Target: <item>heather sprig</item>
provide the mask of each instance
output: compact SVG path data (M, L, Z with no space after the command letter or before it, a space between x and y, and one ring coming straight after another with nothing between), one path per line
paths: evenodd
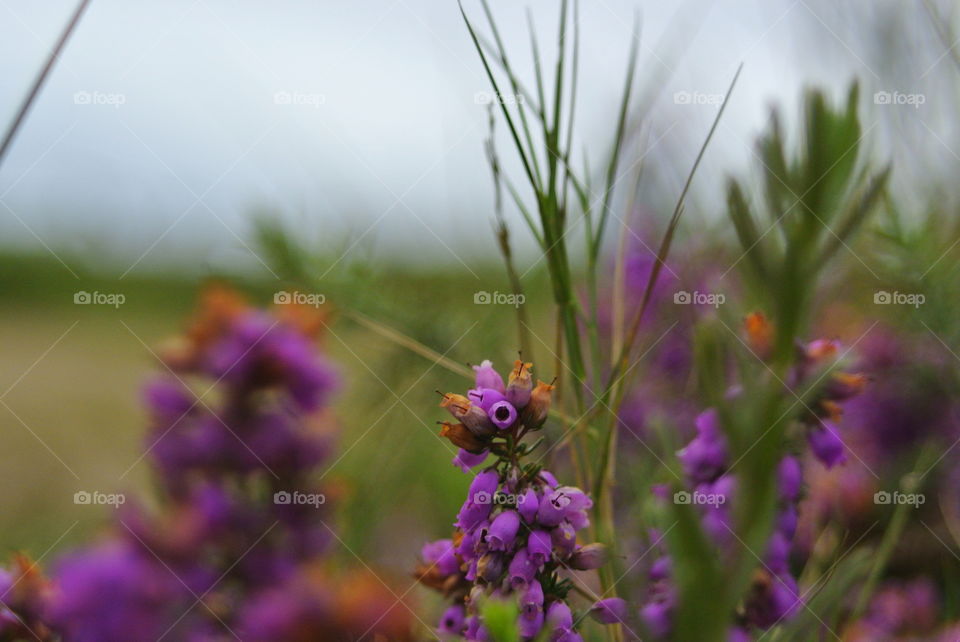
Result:
M863 390L866 382L861 374L834 370L842 351L836 341L815 340L797 347L798 357L787 379L793 387L802 388L825 373L829 380L797 418L797 432L790 437L776 467L775 478L777 495L773 530L758 553L747 590L727 625L728 639L749 639L752 634L786 622L802 608L804 599L791 568L791 561L798 520L798 506L804 481L801 460L816 459L822 467L831 468L846 462L846 448L840 436L839 426L842 404ZM696 419L696 436L677 454L687 487L673 495L674 503L694 506L698 514L701 529L720 558L732 558L743 543L736 532L734 518L739 507L743 482L716 410L710 408ZM676 626L678 592L672 580L672 569L683 564L662 550L649 571L647 600L640 613L646 627L657 639L672 636ZM745 319L746 342L757 354L768 355L774 330L763 316L755 313ZM662 501L670 498L669 491L662 487L656 489ZM742 392L734 385L726 395L736 399Z
M546 260L557 317L556 363L564 368L565 389L572 393L570 437L567 442L578 479L583 479L597 499L594 509L600 539L614 547L615 532L612 500L609 495L614 482L612 460L616 445L619 407L628 389L631 372L630 361L634 354L648 300L672 244L687 193L699 163L725 109L725 100L688 176L658 250L642 302L627 326L629 330L608 346L601 343L599 285L605 237L613 205L614 190L624 173L620 165L623 151L637 131L631 108L639 42L639 27L635 26L627 61L623 92L616 108L612 141L603 163L599 189L595 189L586 159L582 170L573 166L579 54L579 2L560 2L557 42L558 55L549 92L531 18L530 23L531 45L535 68L535 90L530 90L518 77L487 1L480 0L493 40L484 37L469 19L461 3L461 13L496 97L496 103L521 163L532 195L532 203L512 180L501 172L492 134L487 147L499 198L502 183L527 223ZM585 243L581 262L568 248L568 236L573 226L581 224ZM600 574L605 588L613 587L613 576L607 570ZM580 263L585 265L583 286L574 278ZM523 100L503 100L507 88ZM505 225L500 221L500 242L506 243ZM601 439L589 439L587 433L600 434ZM528 341L522 330L519 342ZM586 293L581 302L580 289Z
M161 508L155 512L133 506L121 512L115 532L103 542L67 555L55 568L55 585L44 612L65 641L98 642L129 640L133 632L144 639L202 640L235 637L248 640L319 639L327 636L356 638L375 633L405 640L410 627L381 582L357 573L332 576L322 562L332 536L326 490L317 483L315 471L328 454L334 426L325 405L338 382L337 375L318 351L314 340L324 321L314 309L282 306L270 312L252 307L231 289L215 285L204 292L197 314L184 335L162 349L163 373L145 389L151 425L147 438L148 453L158 472Z
M798 343L807 331L819 276L837 251L870 214L882 192L889 170L870 175L859 154L861 132L856 112L858 91L854 84L843 107L834 109L819 91L806 94L800 151L788 155L777 116L759 146L765 181L763 216L757 217L740 184L731 180L728 199L729 216L742 247L741 268L752 304L771 313L770 324L755 316L750 344L732 336L731 328L720 320L699 327L696 343L696 360L699 386L708 405L714 407L737 474L737 504L730 523L738 543L723 560L716 560L710 539L692 505L674 504L672 511L676 524L667 537L675 565L677 593L674 640L714 639L725 634L737 605L750 588L758 557L762 557L778 519L777 469L788 449L791 427L802 426L811 448L826 463L838 463L845 454L834 427L836 403L821 404L825 395L844 395L863 383L857 378L834 377L834 364L824 366L823 354L836 352L836 345L822 341L798 349ZM730 395L731 371L738 393ZM810 376L812 365L820 369Z
M517 604L516 630L524 641L544 634L548 640L571 642L581 640L570 604L570 592L575 589L573 572L600 568L606 558L605 549L601 544L578 544L577 533L588 527L592 499L579 488L563 485L536 460L529 460L541 441L523 442L525 436L542 429L550 408L553 385L540 381L533 386L532 364L518 359L505 382L489 360L475 367L475 387L465 395L444 394L441 403L460 423L443 422L442 434L462 449L453 463L469 470L493 455L493 462L476 474L454 524L453 537L425 544L415 576L422 584L441 592L452 602L440 619L438 635L476 640L493 639L484 617L486 603L493 599L512 599Z

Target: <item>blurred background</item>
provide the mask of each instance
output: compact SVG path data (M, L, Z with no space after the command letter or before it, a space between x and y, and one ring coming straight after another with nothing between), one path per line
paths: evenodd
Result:
M490 358L505 367L517 348L513 307L473 305L475 292L509 292L493 229L493 189L482 145L489 136L490 89L456 3L415 0L346 3L178 1L147 3L93 0L0 168L0 466L7 491L0 494L0 547L49 556L102 530L111 508L74 505L77 490L137 493L150 489L138 389L155 367L152 349L180 329L202 281L228 276L260 303L308 281L324 296L336 322L325 342L345 381L336 405L342 428L340 454L325 473L351 498L340 507L344 562L359 555L400 576L410 570L421 541L446 534L468 480L450 465L451 450L436 438L436 389L463 390L465 380L356 321L373 318L460 364ZM680 236L700 246L732 237L722 223L725 178L757 167L753 143L776 103L790 132L803 86L817 85L839 99L853 79L860 82L864 143L870 156L894 162L893 186L907 225L923 226L929 205L947 213L956 204L958 64L955 3L803 0L664 3L603 0L581 6L581 67L577 137L599 169L610 140L635 18L641 23L633 133L622 169L626 185L643 166L635 195L624 188L613 209L635 239L651 239L662 229L738 64L743 73L693 186ZM67 1L0 0L0 123L11 119L76 4ZM491 1L500 29L525 78L533 75L526 23L527 6L546 61L556 52L556 2ZM531 323L547 347L553 330L544 266L515 208L504 210L526 289ZM840 261L872 291L897 269L870 252L849 252ZM495 133L507 174L519 171L502 125ZM123 295L122 304L83 304L77 293ZM934 264L944 247L932 245L917 263ZM298 247L282 247L277 230L292 231ZM479 23L482 9L468 0L464 8Z

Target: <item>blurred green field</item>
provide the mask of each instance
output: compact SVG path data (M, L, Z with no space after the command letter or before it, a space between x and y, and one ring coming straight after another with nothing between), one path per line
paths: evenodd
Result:
M0 459L8 491L0 494L0 547L4 551L23 550L48 562L72 545L84 542L109 526L111 508L75 505L72 496L79 490L128 493L128 497L150 498L150 461L144 458L144 416L139 401L140 386L158 367L150 351L182 328L203 278L170 275L128 277L119 281L110 272L78 272L77 280L54 259L35 255L0 256L0 334L3 338L3 356L0 362L0 414L3 438ZM491 358L502 365L515 357L517 345L513 307L472 304L478 281L466 271L418 272L389 267L345 279L325 293L333 314L324 347L342 374L343 387L335 402L340 442L323 475L344 493L335 528L344 545L335 552L339 563L356 564L355 555L397 576L408 573L424 540L446 534L469 480L451 465L453 446L438 437L436 421L443 418L434 389L465 389L466 379L337 313L339 303L366 314L461 364ZM275 291L295 288L272 279L232 278L256 303L269 304ZM126 301L119 307L73 304L75 291L125 294ZM492 264L485 273L484 287L495 286L503 268ZM532 303L527 309L536 318L546 310ZM505 275L499 291L509 290Z

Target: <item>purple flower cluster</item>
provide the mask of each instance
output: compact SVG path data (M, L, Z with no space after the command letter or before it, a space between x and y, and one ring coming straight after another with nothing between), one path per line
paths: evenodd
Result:
M370 605L332 590L316 568L331 536L324 520L330 514L321 488L314 482L315 466L325 458L332 430L323 406L336 382L335 374L319 354L308 328L317 326L306 314L289 309L270 314L249 307L228 290L216 289L205 294L197 318L185 340L163 353L167 374L148 386L146 396L151 418L148 453L158 469L162 494L160 511L150 512L136 508L122 511L115 534L104 543L70 554L56 569L57 588L49 605L49 618L66 639L78 642L107 642L143 639L210 640L237 636L249 640L352 638L396 625L396 618L354 618ZM398 624L390 639L405 639L404 627ZM373 590L372 604L385 598Z
M802 604L797 583L790 569L792 542L797 530L799 502L803 484L803 471L800 460L792 454L786 454L777 466L778 507L773 532L767 542L760 567L755 571L749 590L739 610L735 627L729 633L730 639L749 639L750 629L767 629L794 614ZM681 491L673 500L693 504L699 509L703 530L721 550L729 550L738 545L732 522L738 482L736 474L730 470L731 460L729 446L716 411L710 408L696 419L696 435L678 454L690 492ZM838 372L825 387L821 397L801 416L811 453L827 468L845 461L844 445L834 424L839 418L839 403L857 393L862 387L862 377ZM650 633L659 638L667 637L671 630L677 595L671 581L671 559L664 553L650 567L647 600L641 610L641 616ZM837 343L819 340L802 347L798 362L790 377L794 384L808 383L838 352ZM759 352L763 354L763 341L769 332L764 319L754 316L748 320L747 329ZM658 487L657 492L663 499L667 498L666 487ZM654 532L653 539L660 540Z
M43 576L37 564L21 554L15 554L9 569L0 569L0 640L7 641L34 639L42 642L46 642L57 639L56 633L47 625L47 607L52 589L50 582Z
M549 410L551 386L541 382L533 389L530 377L531 364L517 361L506 385L488 360L476 369L476 386L466 396L447 394L441 403L462 424L445 424L442 433L463 449L454 463L481 462L492 452L499 460L475 476L456 520L454 537L426 544L416 575L422 583L443 592L453 603L443 614L438 628L441 635L476 640L490 640L480 614L482 602L488 598L516 598L519 609L517 627L523 639L530 640L545 632L548 640L570 642L581 640L567 598L571 580L560 576L564 571L597 569L603 562L604 552L601 544L577 545L577 532L587 527L592 500L580 489L560 485L553 475L534 464L521 465L521 457L530 451L519 442L523 435L542 426Z

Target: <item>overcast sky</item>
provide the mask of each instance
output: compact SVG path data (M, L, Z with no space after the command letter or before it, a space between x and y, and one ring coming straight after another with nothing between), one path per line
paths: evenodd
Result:
M253 260L249 246L252 211L271 208L305 235L339 245L344 238L362 239L356 248L444 259L495 251L490 230L492 190L482 147L488 115L477 94L490 91L454 0L274 1L171 0L148 2L93 0L0 171L0 231L5 244L50 251L93 250L137 271L186 252L201 252L210 265ZM749 144L762 127L772 102L794 109L802 84L821 84L838 92L855 76L865 81L867 101L878 88L911 92L957 70L928 27L921 3L859 1L838 8L826 0L753 0L679 3L626 0L584 0L582 10L581 90L578 106L580 140L599 162L611 134L635 10L643 17L638 84L659 90L644 132L650 159L661 160L659 194L675 196L738 63L745 63L742 77L698 180L696 206L704 216L717 215L722 176L748 167ZM7 123L76 3L71 0L0 0L0 114ZM553 59L557 2L491 0L502 31L523 73L532 78L523 7L530 5L547 60ZM924 105L897 113L926 135L933 156L954 172L959 159L951 150L957 96L929 93ZM878 43L917 49L908 74L916 86L890 86L899 71L888 67ZM894 10L911 22L893 36L863 37ZM466 0L467 11L482 24L480 4ZM694 104L677 104L676 92L688 92ZM500 154L512 159L506 139L501 139ZM524 237L518 218L510 214L518 238ZM927 50L910 42L926 38Z

